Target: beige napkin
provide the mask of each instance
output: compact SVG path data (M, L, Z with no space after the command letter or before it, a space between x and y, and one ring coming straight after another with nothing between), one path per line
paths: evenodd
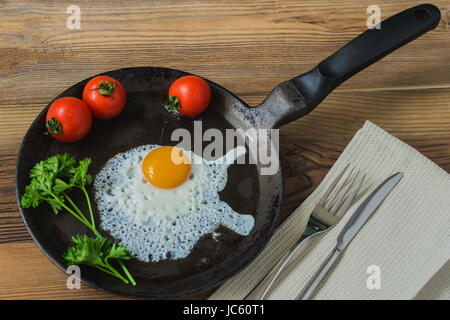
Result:
M363 194L335 228L308 241L285 271L268 296L269 299L294 299L335 245L337 236L351 215L363 200L376 186L393 173L403 171L404 177L366 223L342 254L340 259L316 291L314 299L450 299L450 241L450 175L417 151L367 120L363 128L359 130L321 183L313 193L278 229L265 249L250 265L220 287L209 299L242 299L262 278L300 236L305 228L310 213L323 192L348 162L367 173Z

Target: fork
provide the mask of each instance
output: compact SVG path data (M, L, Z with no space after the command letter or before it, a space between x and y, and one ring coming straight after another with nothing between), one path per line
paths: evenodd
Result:
M358 179L359 173L359 169L356 173L353 166L349 173L345 175L350 165L348 163L331 184L322 196L316 205L311 214L304 232L300 238L285 254L282 258L257 286L243 299L248 300L263 300L278 277L286 265L304 243L304 240L328 230L337 224L351 205L356 197L362 185L365 175Z

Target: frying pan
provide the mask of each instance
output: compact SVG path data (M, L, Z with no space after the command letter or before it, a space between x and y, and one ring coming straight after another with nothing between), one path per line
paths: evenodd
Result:
M61 260L62 254L71 243L70 238L74 235L89 232L70 215L62 213L55 215L45 204L31 210L20 207L20 199L29 181L29 171L35 163L58 153L68 152L78 160L87 157L93 158L90 171L94 176L110 158L119 153L144 144L176 145L169 137L176 128L194 129L192 119L173 120L162 106L167 96L168 89L172 81L188 73L164 68L141 67L115 70L104 73L120 81L125 87L127 94L127 104L123 112L117 117L108 121L95 120L89 134L81 141L70 144L62 143L43 134L46 113L51 103L38 115L27 132L20 147L16 168L16 193L20 211L25 224L34 240L43 252L62 270L66 269ZM252 213L256 224L248 236L241 236L223 227L218 227L215 237L209 235L201 238L189 255L183 259L145 263L133 258L126 265L137 282L136 286L127 285L93 268L81 266L81 280L90 286L127 296L151 298L171 298L199 293L217 286L250 263L264 247L274 232L279 222L283 197L283 180L281 168L273 175L260 175L261 164L231 165L228 171L228 183L219 196L239 213ZM434 5L424 4L404 11L382 22L381 29L368 30L316 66L310 71L276 86L260 106L252 108L233 94L215 83L208 81L212 91L212 98L209 109L197 120L201 121L204 130L214 128L221 130L237 128L245 129L254 128L270 129L279 127L311 112L331 91L348 78L396 49L437 26L440 19L440 12ZM89 78L65 90L56 99L66 96L81 97L83 89ZM96 225L100 224L98 212L95 211ZM74 202L83 203L81 196ZM108 236L108 231L100 230L102 234Z

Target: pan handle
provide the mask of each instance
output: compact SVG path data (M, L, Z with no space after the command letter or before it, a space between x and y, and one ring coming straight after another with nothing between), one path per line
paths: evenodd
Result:
M380 29L369 29L317 65L312 70L283 83L274 89L271 95L277 92L277 97L268 97L261 107L282 95L289 95L290 105L279 113L276 120L272 123L272 127L276 127L294 120L310 112L323 100L327 97L329 93L346 80L352 76L385 56L400 47L417 38L426 32L435 28L439 23L441 15L439 10L436 6L429 4L423 4L405 10L381 22ZM297 101L292 100L293 96Z

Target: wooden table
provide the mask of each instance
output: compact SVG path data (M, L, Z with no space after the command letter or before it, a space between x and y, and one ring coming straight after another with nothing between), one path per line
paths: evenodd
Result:
M119 298L83 285L81 290L67 290L66 275L57 269L34 244L19 215L14 190L14 172L17 152L25 132L38 113L62 90L87 77L112 69L136 66L161 66L183 70L203 76L224 86L252 105L259 104L276 84L308 70L366 28L366 8L374 2L365 0L327 1L316 0L198 1L124 1L75 1L81 10L81 30L69 30L66 26L68 2L54 1L6 1L0 2L0 274L0 298L23 298L32 299L55 298ZM402 48L346 82L327 98L313 113L282 128L280 133L281 149L286 177L286 196L283 216L287 216L314 190L358 129L367 118L414 147L446 170L450 172L450 4L448 0L434 0L442 13L442 19L437 29ZM380 0L382 19L422 1Z

